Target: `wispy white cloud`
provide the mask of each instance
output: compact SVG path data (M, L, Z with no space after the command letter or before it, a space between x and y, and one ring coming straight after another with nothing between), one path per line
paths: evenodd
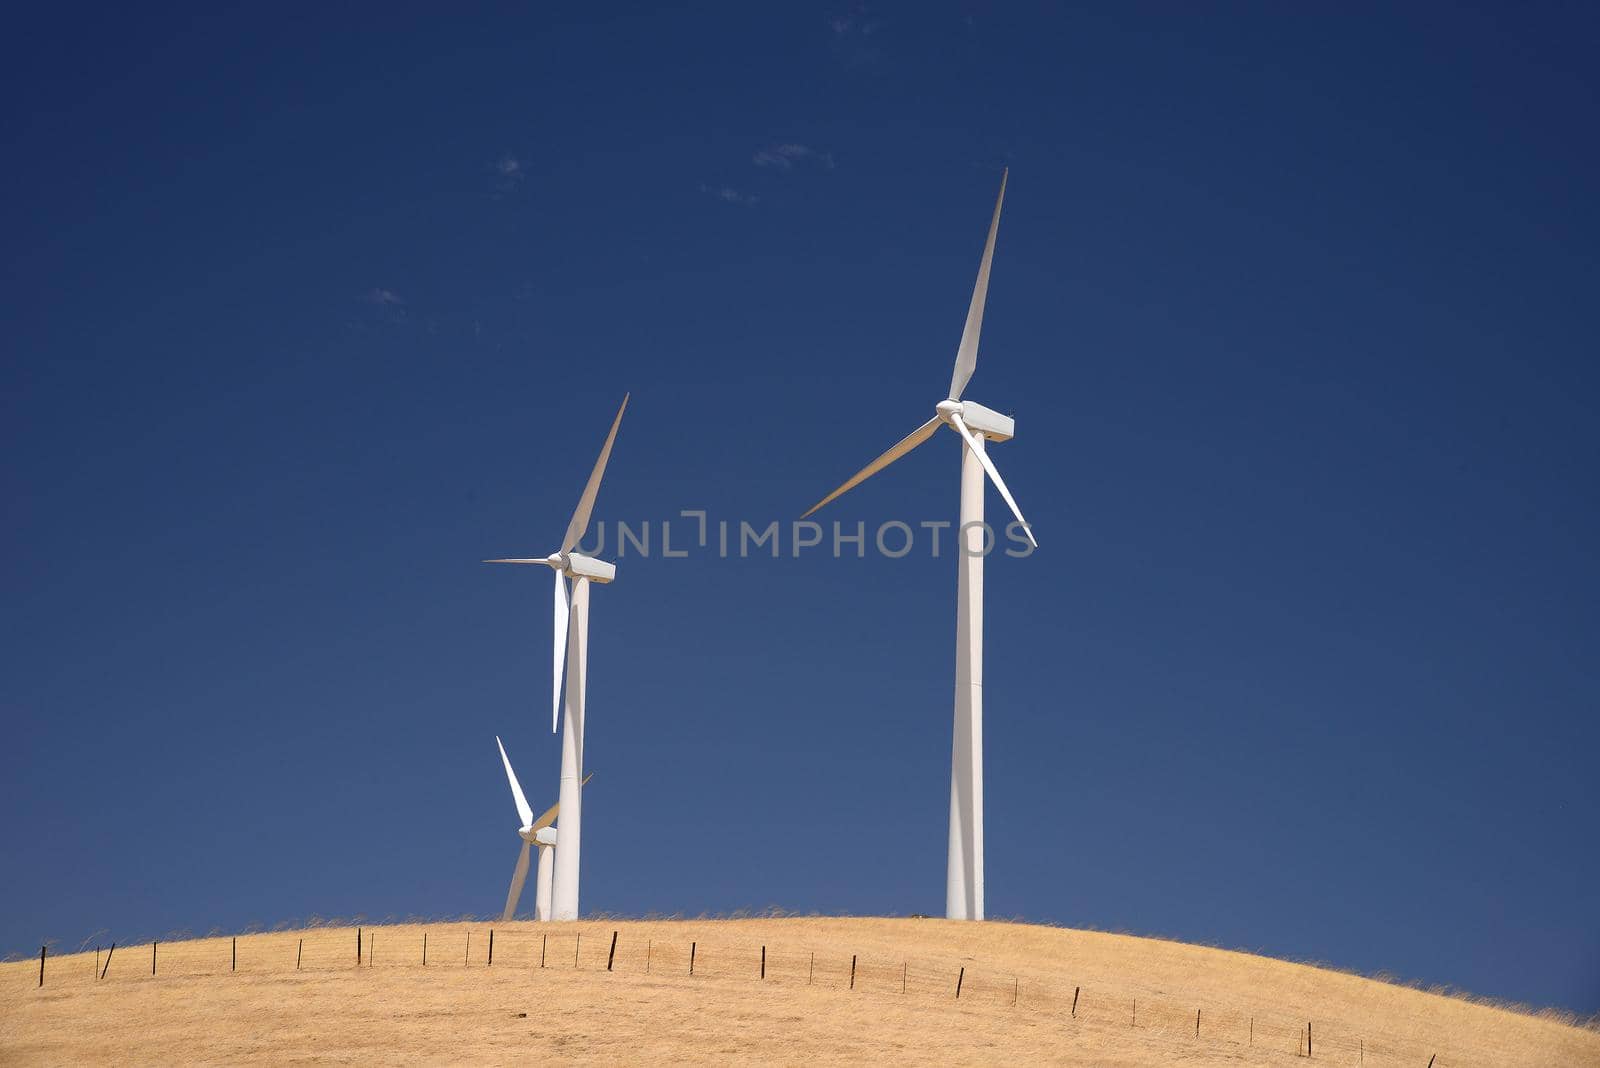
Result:
M820 152L806 145L794 143L786 143L771 146L757 151L753 157L753 164L763 167L773 167L785 171L792 170L797 164L809 162L830 169L835 166L834 158L830 153Z
M394 290L383 287L374 287L361 293L358 299L362 309L344 322L345 329L356 331L364 331L387 326L399 326L411 323L411 312L402 296Z
M852 14L831 16L828 21L835 36L842 37L854 35L861 36L870 36L882 25L878 20L867 17L864 10Z
M512 192L526 179L527 175L524 163L514 155L507 153L497 158L489 167L497 193L503 194Z
M830 16L827 23L832 33L832 47L838 58L850 65L857 66L871 63L879 58L879 50L868 40L882 27L882 22L868 14L866 6L862 3L852 13Z
M715 197L727 203L743 206L751 206L758 202L759 198L753 194L748 194L727 186L713 186L702 183L699 187L701 192Z

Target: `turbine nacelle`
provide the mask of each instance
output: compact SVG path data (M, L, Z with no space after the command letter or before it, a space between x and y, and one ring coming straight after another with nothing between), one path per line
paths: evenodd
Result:
M955 419L960 418L972 432L994 442L1010 441L1014 436L1014 419L972 401L944 400L935 407L941 421L955 429Z
M592 582L604 584L614 580L616 572L616 564L570 551L566 557L566 565L563 572L570 577L587 579Z
M535 828L525 826L519 830L519 834L523 841L532 844L542 846L555 846L557 842L557 832L555 828L548 826Z

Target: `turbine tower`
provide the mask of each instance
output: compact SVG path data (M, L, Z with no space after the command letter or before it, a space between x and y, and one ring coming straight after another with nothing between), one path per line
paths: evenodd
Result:
M536 890L535 921L548 921L551 915L553 875L551 850L556 846L558 828L552 826L559 815L560 804L553 805L535 820L498 735L496 739L522 825L518 831L523 843L514 872L502 918L503 923L513 920L528 872L531 846L539 845L539 859ZM592 777L592 773L584 779L584 786Z
M986 441L1003 442L1014 437L1014 420L961 397L974 370L995 242L1006 184L1004 172L959 347L947 398L937 404L934 416L811 508L804 519L928 440L941 425L949 426L964 442L961 474L954 717L947 876L947 918L980 920L984 918L982 727L983 647L983 569L986 534L984 523L984 476L990 478L1034 547L1038 546L1016 503L986 451Z
M610 583L615 577L616 565L572 551L585 534L614 441L629 399L625 396L563 538L559 551L544 558L489 560L485 563L547 565L555 571L554 590L552 734L561 715L563 666L565 660L565 716L563 721L559 805L562 816L560 843L554 861L552 919L569 920L578 918L583 750L586 703L586 681L590 583ZM572 579L570 593L566 580Z

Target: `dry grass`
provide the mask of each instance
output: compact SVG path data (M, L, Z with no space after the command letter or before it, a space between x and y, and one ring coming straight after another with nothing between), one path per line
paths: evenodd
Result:
M162 944L152 978L150 945L120 947L99 981L93 952L50 958L43 990L35 988L38 961L0 965L0 1063L313 1061L497 1063L543 1056L574 1062L927 1063L964 1064L1222 1065L1279 1064L1304 1053L1304 1025L1311 1023L1314 1060L1348 1065L1467 1066L1600 1066L1600 1033L1558 1021L1315 967L1206 947L1113 934L1015 924L896 919L758 918L738 920L588 921L576 924L433 924L369 927L359 972L354 927L241 936L237 972L230 970L230 939L210 938ZM620 932L613 972L605 971L613 929ZM760 980L760 946L767 945L767 978ZM688 976L690 942L697 942L694 977ZM486 966L491 925L495 940L493 967Z

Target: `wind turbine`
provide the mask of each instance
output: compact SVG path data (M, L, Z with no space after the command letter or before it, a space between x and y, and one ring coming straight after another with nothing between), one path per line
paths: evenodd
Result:
M558 828L553 826L559 814L560 804L553 805L536 820L512 768L502 742L497 735L496 739L522 825L518 832L524 843L514 871L502 919L504 923L513 920L529 867L531 846L538 845L540 850L536 889L535 919L539 921L550 920L553 879L551 850L556 846ZM592 777L592 773L583 780L585 786Z
M554 570L552 734L562 709L563 658L566 681L559 806L562 813L561 842L554 861L552 919L562 920L578 918L583 745L584 737L590 582L606 584L615 578L616 565L572 551L585 535L603 475L628 401L626 394L563 537L559 551L544 558L487 560L491 563L546 565ZM573 580L569 594L567 579Z
M986 441L1003 442L1014 437L1014 420L961 397L974 370L994 248L1006 184L1004 172L959 347L947 398L936 405L936 415L896 444L807 511L807 517L928 440L944 424L964 440L960 492L956 662L947 880L947 918L983 920L984 916L982 736L983 623L984 501L984 478L987 474L1036 549L1037 541L986 450Z

